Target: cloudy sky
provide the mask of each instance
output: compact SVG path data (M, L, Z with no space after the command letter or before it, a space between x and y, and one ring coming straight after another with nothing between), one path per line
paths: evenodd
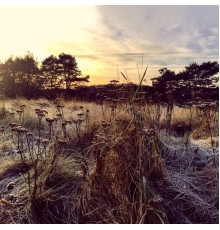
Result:
M180 71L187 65L192 62L200 63L204 61L211 61L218 60L219 50L219 6L213 6L205 5L203 6L193 5L174 6L170 5L163 6L159 5L155 6L149 5L90 5L70 5L30 6L22 5L18 6L12 5L8 6L4 5L0 5L0 59L2 62L12 55L19 55L23 56L28 49L40 61L52 54L57 55L64 52L75 56L80 70L82 71L83 75L89 74L91 77L91 84L107 83L113 79L118 79L123 82L120 72L126 73L130 81L138 82L138 73L141 73L146 66L148 66L147 81L150 85L150 78L157 76L160 68L166 67L176 71Z

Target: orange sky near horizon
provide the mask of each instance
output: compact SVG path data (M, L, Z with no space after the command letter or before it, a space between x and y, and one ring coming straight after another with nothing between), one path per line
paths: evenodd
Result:
M151 84L150 78L158 76L160 68L167 67L177 72L181 70L192 62L198 62L218 60L218 6L131 6L107 6L85 5L62 5L58 6L52 5L31 6L23 5L18 6L12 5L0 5L0 42L1 46L0 55L0 61L3 62L12 55L17 56L24 56L26 51L30 51L40 62L45 58L51 55L58 55L63 52L75 56L79 67L83 75L91 75L90 84L107 84L111 79L116 79L123 83L121 72L128 76L129 81L137 83L139 81L139 77L148 65L146 84Z

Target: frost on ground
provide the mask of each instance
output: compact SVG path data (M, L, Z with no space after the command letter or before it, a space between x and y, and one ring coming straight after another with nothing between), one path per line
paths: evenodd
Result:
M167 131L160 130L160 135L152 125L156 123L151 115L151 108L143 112L144 116L130 109L123 115L121 108L117 110L113 107L98 105L93 103L67 102L62 102L65 107L62 111L63 119L55 122L52 130L44 119L39 127L39 116L35 114L36 109L48 109L47 119L58 116L56 107L51 103L43 99L39 101L29 101L25 110L25 119L23 120L16 114L11 116L10 112L16 111L16 101L5 101L6 115L2 122L2 137L0 149L0 223L185 223L219 223L218 192L219 164L218 153L218 137L210 139L190 139L189 136L177 137ZM21 140L19 135L11 132L10 122L22 121L24 127L28 128L33 134L32 143L34 147L28 148L28 139ZM83 121L79 116L82 111L88 111L89 116ZM48 140L48 130L50 141L48 146L43 145L43 141ZM38 189L34 200L32 196L35 187ZM18 149L25 160L22 164ZM37 180L36 187L34 181L35 177ZM18 127L16 133L22 130Z
M164 137L160 143L162 158L164 158L167 181L169 185L164 193L164 198L166 209L170 211L167 212L169 218L174 220L174 223L200 223L218 223L219 214L219 210L218 202L219 204L218 189L219 167L218 148L216 147L213 154L213 148L210 147L210 140L198 140L200 141L191 140L191 145L186 145L182 139L172 137L166 138Z

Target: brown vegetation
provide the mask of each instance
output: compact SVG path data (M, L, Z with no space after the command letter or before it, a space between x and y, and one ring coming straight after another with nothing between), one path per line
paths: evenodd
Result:
M139 87L135 94L126 88L120 91L112 91L110 95L97 95L96 103L84 103L73 101L65 101L60 98L52 102L42 99L37 101L20 99L16 100L4 100L1 108L0 151L1 162L0 171L0 223L146 223L218 223L218 161L216 136L218 137L218 104L189 105L180 112L180 108L171 105L170 101L165 104L149 101ZM193 137L198 138L198 133L202 133L200 138L209 138L209 148L205 150L202 146L195 145Z

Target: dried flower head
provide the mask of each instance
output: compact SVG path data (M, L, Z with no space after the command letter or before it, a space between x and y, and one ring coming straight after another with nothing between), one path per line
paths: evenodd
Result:
M17 113L20 114L24 111L21 110L16 110Z
M25 104L21 104L20 107L20 108L24 109L23 108L27 106Z
M38 118L41 119L46 115L40 110L41 111L37 112Z
M58 140L58 144L62 146L66 144L68 142L65 140Z
M46 110L41 110L43 113L48 114L48 111Z
M67 124L71 124L73 122L70 120L65 120L66 125Z
M46 138L42 140L42 143L44 146L49 144L49 139Z
M110 82L115 84L119 82L118 80L111 80Z
M11 128L18 126L19 125L15 123L11 123L9 124Z
M23 134L24 133L28 133L28 129L25 128L21 126L17 126L16 129L17 133Z
M80 118L82 118L84 115L84 113L79 113L76 115Z
M33 136L33 133L29 132L28 132L25 134L29 137Z
M40 111L42 109L36 108L35 111L36 113Z
M49 126L53 126L52 125L55 120L51 118L47 118L45 119Z
M58 104L57 107L60 108L64 108L65 106L61 104Z

